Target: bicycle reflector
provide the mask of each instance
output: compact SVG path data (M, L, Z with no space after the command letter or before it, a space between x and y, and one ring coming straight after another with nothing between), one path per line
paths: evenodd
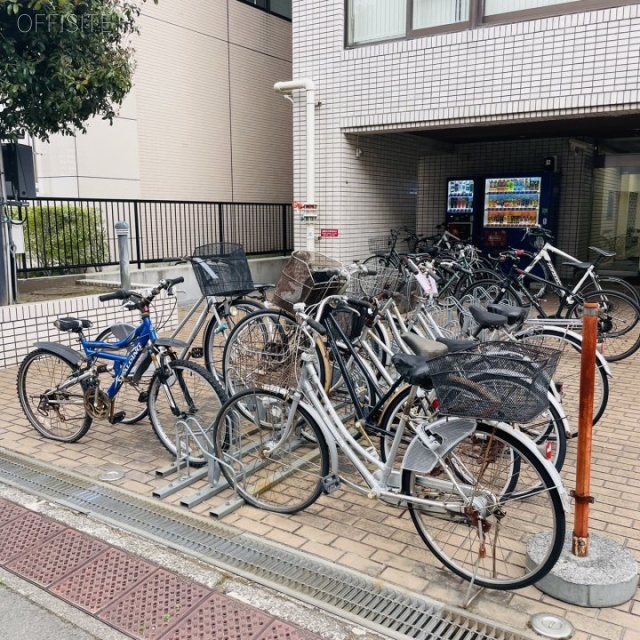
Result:
M434 398L431 403L431 406L433 410L437 410L438 409L440 405L440 400L439 402L438 398Z

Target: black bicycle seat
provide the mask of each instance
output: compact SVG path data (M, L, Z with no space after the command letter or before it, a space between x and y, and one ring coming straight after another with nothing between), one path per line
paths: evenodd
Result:
M449 352L452 353L463 351L476 347L477 343L473 340L467 339L454 339L442 337L438 337L436 340L446 346Z
M560 263L564 266L568 266L577 270L587 270L593 266L593 262L571 262L568 261Z
M271 289L275 288L275 284L268 283L268 284L264 283L260 283L258 284L254 283L255 290L259 291L259 292L263 293L268 290Z
M495 328L504 326L508 320L506 316L490 312L478 305L472 305L468 308L474 320L483 328Z
M423 387L432 387L428 366L428 360L423 356L417 356L405 354L395 354L392 358L392 362L403 380L412 385L417 385Z
M64 332L73 331L78 331L84 329L90 328L94 325L90 320L84 319L80 319L69 317L64 318L59 318L54 322L54 326L56 326L59 330Z
M507 317L507 322L509 325L513 325L521 323L527 318L529 310L526 308L500 304L491 304L487 306L487 311Z

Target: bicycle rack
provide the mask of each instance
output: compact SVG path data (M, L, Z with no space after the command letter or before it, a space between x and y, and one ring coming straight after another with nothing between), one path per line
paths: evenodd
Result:
M176 478L167 485L153 491L153 496L163 499L180 491L200 481L206 481L208 485L191 495L181 499L180 504L188 508L192 508L231 487L221 472L221 465L225 466L233 471L233 467L213 455L214 447L211 438L195 417L190 416L176 421L176 463L156 471L156 475L163 477L176 474ZM192 468L187 458L181 457L179 453L182 449L182 444L190 438L197 443L206 460L206 465L202 468ZM210 512L211 517L221 518L237 509L244 504L244 500L236 495Z

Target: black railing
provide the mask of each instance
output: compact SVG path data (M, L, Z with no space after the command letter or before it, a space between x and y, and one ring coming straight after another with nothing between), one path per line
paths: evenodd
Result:
M215 242L240 242L249 256L274 254L286 256L293 248L293 217L291 204L274 204L97 199L61 198L37 198L19 203L10 212L13 219L22 221L26 252L17 255L17 271L19 276L71 273L118 264L117 244L114 226L117 221L129 223L131 264L138 265L163 262L176 257L191 255L197 246Z

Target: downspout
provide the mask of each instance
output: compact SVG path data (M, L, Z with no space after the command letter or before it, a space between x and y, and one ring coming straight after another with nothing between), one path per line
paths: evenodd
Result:
M315 199L315 86L313 81L309 79L299 79L290 81L278 82L274 85L274 90L278 93L282 94L289 98L288 94L298 90L306 90L306 199L301 208L301 221L306 223L306 249L313 252L315 248L315 225L318 215Z

